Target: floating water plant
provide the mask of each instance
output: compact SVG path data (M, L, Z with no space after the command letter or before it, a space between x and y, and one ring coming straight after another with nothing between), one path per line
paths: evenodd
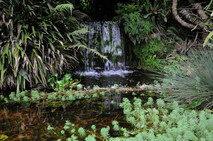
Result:
M86 137L85 140L86 141L96 141L95 135L90 135Z
M78 132L80 136L81 137L85 137L86 136L86 132L85 132L84 128L80 127L78 130Z
M113 127L113 130L118 131L119 131L119 123L117 121L113 121L112 123Z
M102 137L105 139L107 139L109 137L109 133L110 127L109 126L105 128L102 128L100 132Z
M95 133L96 131L96 126L94 125L92 125L91 128Z

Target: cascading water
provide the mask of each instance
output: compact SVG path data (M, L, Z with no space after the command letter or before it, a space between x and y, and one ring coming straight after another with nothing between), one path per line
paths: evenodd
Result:
M88 30L88 34L86 35L86 39L89 48L95 49L103 55L107 56L109 60L107 61L93 54L88 51L85 52L85 67L83 72L79 71L75 73L78 77L82 73L86 75L86 76L82 78L81 82L86 86L91 86L98 85L104 87L113 86L114 84L118 84L124 86L134 86L137 84L142 84L150 82L150 78L144 74L142 70L127 70L125 64L125 53L123 40L121 32L119 27L118 22L108 21L106 22L91 22L86 25L86 29Z
M109 60L107 60L109 61L103 60L99 57L95 56L88 51L85 54L86 61L85 62L85 71L88 72L93 72L98 69L101 69L107 71L114 70L112 71L125 69L125 65L124 48L123 46L121 34L119 26L117 22L91 22L86 25L87 30L89 31L87 36L86 37L87 42L89 48L95 49L98 51L103 55L107 56Z

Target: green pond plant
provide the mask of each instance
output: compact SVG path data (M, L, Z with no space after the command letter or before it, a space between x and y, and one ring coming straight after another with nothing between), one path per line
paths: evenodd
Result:
M129 141L133 140L150 141L156 140L171 141L175 141L190 140L197 141L201 140L206 141L213 139L213 125L211 124L213 121L213 114L208 110L197 111L193 110L186 110L178 105L178 102L174 101L173 103L166 103L161 99L157 99L155 102L151 97L147 102L143 104L141 99L135 97L132 102L125 97L120 105L123 109L125 119L130 126L127 128L120 126L118 121L112 121L112 129L108 126L100 129L100 133L96 132L96 126L94 125L91 126L91 130L80 127L76 127L68 121L66 121L65 126L67 126L65 130L68 134L65 135L53 128L48 127L49 131L51 129L50 135L59 133L58 137L63 140L74 136L76 140L82 139L87 140L107 140L112 141L125 140ZM111 129L117 137L112 137L110 133ZM155 104L155 107L152 105ZM73 129L75 129L73 133Z
M59 80L59 75L56 73L54 73L49 79L48 81L50 85L55 91L60 92L64 92L73 88L77 88L77 90L80 90L84 87L80 84L81 78L85 75L80 75L80 80L74 79L72 79L71 74L65 74L61 80Z

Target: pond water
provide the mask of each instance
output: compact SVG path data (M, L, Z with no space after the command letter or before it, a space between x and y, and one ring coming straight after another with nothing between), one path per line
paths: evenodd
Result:
M57 140L57 137L53 137L48 131L46 127L50 126L55 127L58 132L62 130L66 121L69 120L77 128L83 127L87 130L91 130L91 125L96 125L97 129L97 134L100 134L100 129L103 127L112 126L112 121L117 120L120 126L128 128L132 128L124 119L123 111L119 106L123 98L127 98L131 101L134 97L138 97L145 101L150 96L154 96L153 93L148 93L139 86L146 84L151 84L153 81L150 76L154 72L144 71L145 70L128 69L125 65L125 53L122 38L118 24L115 22L103 22L105 23L96 22L87 24L87 29L90 31L87 37L89 47L97 50L108 57L112 61L101 60L93 55L90 55L88 51L85 54L85 71L77 71L71 76L78 79L80 74L86 74L82 77L81 82L85 88L92 87L97 85L102 88L114 89L111 91L106 90L106 94L104 96L100 96L100 92L97 92L98 98L94 98L91 94L89 98L84 99L80 99L73 101L64 102L61 100L56 101L46 100L36 103L27 105L13 104L7 104L0 102L0 141L1 139L1 135L6 135L10 138L7 140L14 140L29 141ZM121 92L117 93L114 84L117 84ZM110 133L111 136L118 136L111 132ZM131 94L135 91L134 95Z
M130 69L123 70L119 69L121 70L111 70L105 71L107 70L101 71L79 71L74 74L74 78L79 78L80 73L81 74L85 74L84 78L83 76L81 82L81 83L87 87L88 86L92 86L97 85L100 87L110 87L114 85L115 84L117 84L122 87L134 87L138 85L149 84L153 83L153 79L150 76L154 74L153 72L149 71L142 70Z
M131 92L127 92L118 94L118 93L112 91L105 94L105 96L100 98L94 98L90 97L89 99L76 100L75 102L47 101L41 102L37 104L33 104L29 107L25 108L24 109L25 105L20 105L16 104L12 105L1 105L0 110L0 134L4 134L9 136L9 140L34 140L38 141L45 140L56 140L56 138L51 137L47 130L47 126L50 125L57 128L57 130L62 130L64 125L65 121L69 120L72 123L74 123L76 128L82 127L90 131L92 125L96 125L98 131L100 134L100 128L108 126L112 126L112 121L119 121L119 124L124 127L129 127L128 123L124 119L123 111L119 106L125 96L131 100L135 97L139 97L146 101L148 95L139 95L146 92L142 91L137 91L137 93L134 97ZM114 136L112 131L110 136Z

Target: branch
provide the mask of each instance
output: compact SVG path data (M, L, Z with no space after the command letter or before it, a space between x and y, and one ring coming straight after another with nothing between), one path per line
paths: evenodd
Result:
M176 20L183 26L191 29L194 28L195 25L188 23L181 19L177 12L177 0L173 0L172 8L172 12Z

